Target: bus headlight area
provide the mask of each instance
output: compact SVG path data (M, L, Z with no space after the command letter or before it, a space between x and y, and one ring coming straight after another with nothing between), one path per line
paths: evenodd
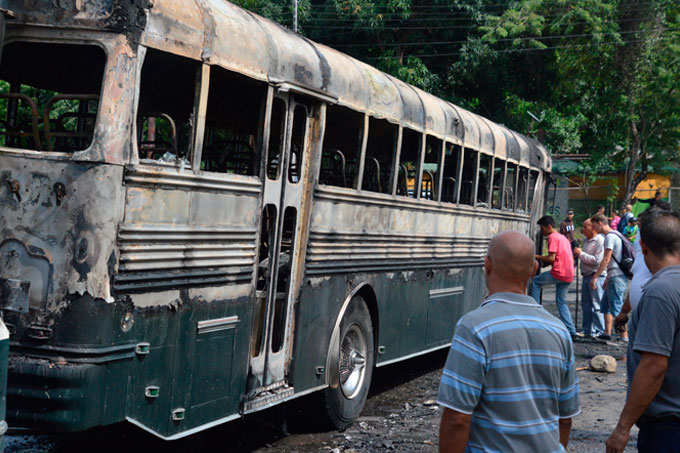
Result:
M343 430L357 420L366 399L374 368L447 347L457 320L480 300L484 286L482 260L492 234L510 228L531 234L543 210L552 162L541 143L412 87L332 49L304 40L275 24L221 0L186 2L182 0L77 2L58 12L52 2L11 0L0 70L0 149L0 308L11 337L0 341L0 381L8 371L8 422L14 427L53 432L74 432L125 421L170 441L315 392L330 427Z

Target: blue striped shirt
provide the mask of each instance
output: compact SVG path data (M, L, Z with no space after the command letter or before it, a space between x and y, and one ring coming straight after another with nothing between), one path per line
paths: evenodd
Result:
M563 448L559 442L559 419L572 417L580 413L578 382L576 376L571 338L564 325L528 296L511 293L496 293L485 300L480 307L464 316L457 325L441 380L437 400L441 406L472 416L470 435L466 450L470 452L524 451L539 452L562 452Z

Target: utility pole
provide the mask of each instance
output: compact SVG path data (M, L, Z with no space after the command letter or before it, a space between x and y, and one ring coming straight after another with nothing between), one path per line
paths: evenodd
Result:
M293 30L296 34L298 31L298 0L293 0Z

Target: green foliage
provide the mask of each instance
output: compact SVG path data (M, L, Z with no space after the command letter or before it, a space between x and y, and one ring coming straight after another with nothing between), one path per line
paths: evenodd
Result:
M550 152L588 154L591 158L579 167L578 174L589 179L611 169L625 170L625 191L629 195L650 168L658 169L679 159L680 125L680 2L673 0L515 0L504 2L493 0L298 0L299 33L309 38L336 48L407 82L530 136L542 138ZM292 2L288 0L233 0L237 4L291 28L293 20Z
M408 57L401 61L395 56L393 51L390 50L378 61L377 68L402 80L408 83L430 92L435 92L439 90L439 76L430 72L427 66L419 59L415 57Z

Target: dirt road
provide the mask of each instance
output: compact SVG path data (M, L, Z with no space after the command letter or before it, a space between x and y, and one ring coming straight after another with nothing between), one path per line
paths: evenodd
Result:
M6 451L20 453L47 453L80 451L117 452L128 450L134 445L134 451L155 451L172 452L203 451L256 452L265 453L288 452L310 453L321 452L345 453L360 452L436 452L438 445L438 429L442 410L434 403L446 351L432 354L376 370L370 395L362 415L354 425L344 432L330 432L314 429L313 416L307 413L306 401L289 407L288 436L281 435L281 409L276 409L214 429L186 440L169 443L157 440L143 433L126 426L71 436L31 436L14 434L9 437ZM603 374L584 370L578 372L583 413L574 419L569 452L604 452L604 442L615 425L626 396L625 361L619 360L616 374ZM589 359L598 353L608 353L621 360L625 355L625 344L618 342L606 342L594 340L575 341L577 367L586 366ZM546 308L555 313L553 294L547 291L544 297ZM636 428L627 451L635 451ZM569 296L574 307L575 292L571 291Z

